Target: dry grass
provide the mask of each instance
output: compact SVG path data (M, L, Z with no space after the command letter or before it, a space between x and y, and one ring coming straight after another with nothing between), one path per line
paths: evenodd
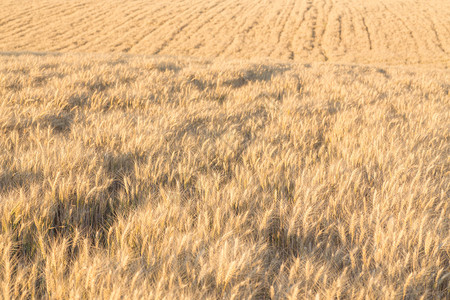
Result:
M1 54L0 59L0 285L2 298L123 298L329 298L449 298L450 213L449 72L401 67L372 67L355 65L264 63L109 55L35 55Z
M298 61L321 61L355 63L416 64L450 68L450 1L442 0L237 0L180 0L174 1L162 0L73 0L69 1L53 0L2 0L0 4L0 51L126 52L144 54L180 55L201 57L262 58L266 57Z

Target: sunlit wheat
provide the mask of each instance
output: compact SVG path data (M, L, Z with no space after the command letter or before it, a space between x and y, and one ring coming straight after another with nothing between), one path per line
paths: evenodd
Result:
M148 298L235 298L303 298L377 298L445 298L449 296L449 190L450 186L449 135L449 71L401 67L374 67L340 64L305 64L183 59L144 56L61 54L36 55L0 54L0 281L2 298L109 298L113 299Z

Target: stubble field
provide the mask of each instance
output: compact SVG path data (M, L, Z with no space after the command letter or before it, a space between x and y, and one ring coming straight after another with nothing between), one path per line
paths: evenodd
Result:
M197 1L159 2L146 1L3 1L0 5L0 149L0 298L95 299L231 299L447 299L450 295L450 92L449 51L450 7L446 1Z

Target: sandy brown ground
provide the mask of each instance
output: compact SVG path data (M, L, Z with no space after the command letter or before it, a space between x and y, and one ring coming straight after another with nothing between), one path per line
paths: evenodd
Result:
M301 61L317 61L400 64L417 64L450 67L450 1L434 0L429 1L409 0L372 0L368 1L354 0L224 0L183 0L179 1L131 0L124 1L88 0L62 1L57 0L19 1L3 0L0 5L0 51L15 51L30 50L34 51L121 52L211 57L252 58L257 57Z

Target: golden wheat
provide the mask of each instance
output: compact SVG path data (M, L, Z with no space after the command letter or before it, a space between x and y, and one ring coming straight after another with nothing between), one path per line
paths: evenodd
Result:
M93 299L188 298L330 298L445 298L449 296L449 190L450 186L449 135L450 72L443 70L427 70L408 67L373 67L344 64L306 64L184 59L106 54L51 54L43 55L0 54L0 285L3 298Z
M367 1L355 0L198 0L163 1L147 0L73 0L69 1L51 0L26 1L22 0L3 0L0 4L0 51L126 52L144 54L180 55L201 57L262 58L288 59L302 62L324 61L354 63L417 64L450 68L450 1L440 0L371 0Z
M0 2L0 298L5 299L229 299L450 299L450 70L450 1L375 0L263 0L189 1L5 0Z

